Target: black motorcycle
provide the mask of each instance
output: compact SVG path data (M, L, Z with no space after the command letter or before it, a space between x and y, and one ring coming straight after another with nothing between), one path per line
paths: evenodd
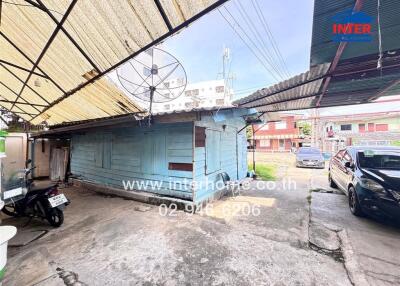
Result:
M35 187L32 179L27 179L33 168L29 169L24 170L24 180L27 191L24 197L17 200L10 199L6 204L2 210L2 212L9 216L18 217L38 217L47 220L52 226L57 227L61 226L64 220L63 209L70 203L64 194L58 194L58 185L54 184L49 186L38 188ZM30 163L29 159L26 163Z

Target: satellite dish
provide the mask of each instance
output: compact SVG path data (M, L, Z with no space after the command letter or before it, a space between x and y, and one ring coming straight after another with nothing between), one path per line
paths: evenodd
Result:
M185 90L187 83L187 78L185 70L179 61L169 53L158 48L150 48L137 56L116 70L119 82L127 91L131 95L143 101L149 102L149 126L151 121L152 107L153 103L164 103L178 98Z

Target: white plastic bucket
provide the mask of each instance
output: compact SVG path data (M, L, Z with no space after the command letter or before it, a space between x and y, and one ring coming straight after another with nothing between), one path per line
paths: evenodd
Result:
M0 286L4 275L6 262L7 260L7 249L8 241L13 237L16 235L17 231L16 227L12 226L0 226Z

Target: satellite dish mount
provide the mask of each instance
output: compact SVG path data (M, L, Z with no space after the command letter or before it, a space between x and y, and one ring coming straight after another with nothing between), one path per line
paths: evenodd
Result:
M179 61L169 53L158 48L151 48L137 56L118 69L117 70L117 76L120 83L129 94L143 102L149 102L149 109L148 122L150 127L153 108L153 103L165 103L175 99L182 95L187 85L187 78L185 70Z

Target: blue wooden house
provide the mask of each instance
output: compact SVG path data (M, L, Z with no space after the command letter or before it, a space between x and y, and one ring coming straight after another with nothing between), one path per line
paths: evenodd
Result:
M197 204L212 198L223 184L219 183L227 173L231 181L245 178L247 174L247 144L245 127L247 117L255 113L254 110L230 108L217 110L196 109L189 111L155 114L151 126L138 121L132 116L126 116L55 128L37 135L37 137L52 137L63 136L70 141L70 172L80 181L129 192L145 192L189 201Z

